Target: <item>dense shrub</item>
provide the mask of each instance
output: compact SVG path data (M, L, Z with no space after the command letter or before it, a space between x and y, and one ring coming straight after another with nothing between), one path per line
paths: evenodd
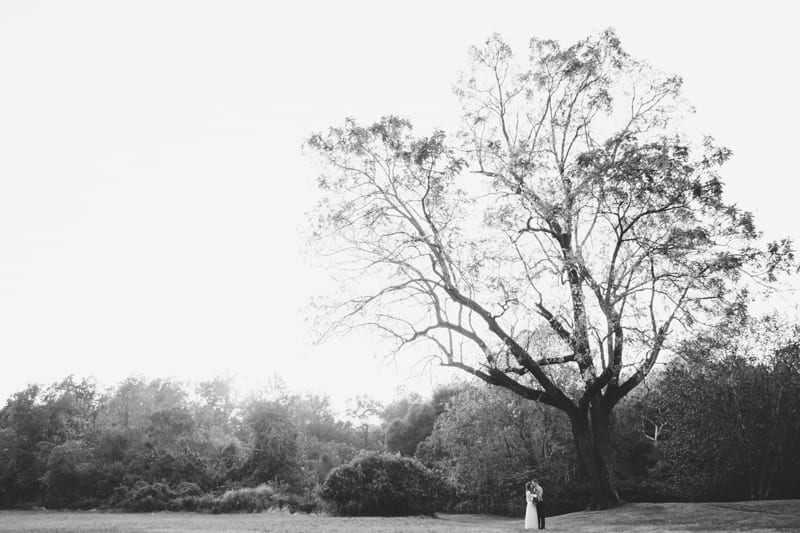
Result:
M167 509L171 511L198 512L202 512L219 513L219 499L211 494L206 494L197 496L192 495L176 497L168 503Z
M224 513L255 513L264 511L272 508L287 509L292 512L312 512L317 506L316 500L311 496L305 496L289 493L285 493L267 484L262 484L256 487L229 489L219 496L214 496L210 494L201 495L186 483L174 491L175 497L167 504L167 509L173 511L208 512L215 514Z
M219 499L216 512L226 513L243 512L260 512L271 507L272 503L272 498L275 493L273 488L266 484L262 484L254 488L244 488L226 491Z
M167 509L168 505L174 494L168 485L163 483L158 483L148 484L143 482L139 482L130 490L126 491L124 500L120 504L121 507L127 510L135 512L148 512L159 511Z
M202 490L196 483L183 481L177 486L174 491L176 497L199 496L202 494Z
M173 498L168 502L167 509L171 511L185 511L189 512L198 511L202 509L201 505L202 493L200 486L192 482L181 482L173 491ZM210 510L213 506L209 504L208 509Z
M331 508L334 513L342 515L366 515L391 516L425 514L431 514L438 507L445 486L438 476L415 459L385 454L372 454L358 457L349 463L336 468L330 474L320 490L320 496Z
M302 495L286 492L283 486L276 488L269 484L262 484L256 487L235 488L227 490L220 495L205 493L197 484L190 482L183 482L173 489L163 482L150 484L140 481L132 487L119 486L114 489L110 503L111 507L119 508L132 512L149 512L166 510L173 511L218 513L247 513L260 512L273 508L286 508L292 512L313 512L317 507L318 503L312 494ZM93 502L92 507L96 507L98 502Z

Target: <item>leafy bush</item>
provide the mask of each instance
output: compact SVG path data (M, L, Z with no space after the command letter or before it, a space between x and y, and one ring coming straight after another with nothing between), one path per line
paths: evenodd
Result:
M422 514L431 514L438 506L444 487L442 480L434 473L415 459L385 454L372 454L358 457L349 463L336 468L330 474L320 490L320 496L331 508L334 513L342 515L383 516L396 516Z
M148 484L140 481L132 490L127 491L127 497L121 502L120 506L127 510L137 512L148 512L159 511L167 509L168 505L174 494L167 484L161 483Z
M149 484L141 481L132 487L119 486L114 489L110 502L111 506L133 512L149 512L165 510L173 511L218 513L247 513L260 512L272 508L287 508L292 512L312 512L317 506L317 501L310 495L305 496L284 492L282 487L276 488L268 484L262 484L256 487L230 489L218 496L203 492L199 485L191 482L182 482L174 490L164 483Z
M175 496L179 497L196 496L200 496L202 492L201 488L196 483L183 481L179 484L174 491Z
M169 502L167 509L171 511L198 512L219 513L219 503L218 498L209 493L204 495L196 496L191 495L189 496L176 497Z
M262 484L254 488L244 488L226 491L219 499L217 512L225 513L242 512L260 512L271 507L272 502L272 498L275 493L273 488L266 484Z
M188 482L181 482L173 491L174 497L168 502L167 509L171 511L183 511L192 512L200 509L200 501L202 494L202 490L196 483Z

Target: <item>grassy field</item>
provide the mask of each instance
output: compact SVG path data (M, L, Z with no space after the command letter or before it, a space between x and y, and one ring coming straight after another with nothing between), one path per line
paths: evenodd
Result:
M1 511L0 516L0 532L55 533L82 532L198 532L343 533L451 533L460 532L491 533L523 531L523 520L481 515L442 515L437 518L410 517L406 518L346 518L273 512L245 515L211 515L184 513L129 514L123 513L26 511ZM687 504L630 504L608 511L575 513L549 518L547 530L552 531L587 533L608 533L622 531L657 532L668 531L800 531L800 500L754 502Z

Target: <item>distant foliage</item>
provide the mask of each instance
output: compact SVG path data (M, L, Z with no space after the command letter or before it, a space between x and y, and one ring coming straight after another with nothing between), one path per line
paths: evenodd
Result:
M450 399L460 392L461 387L450 386L437 388L430 401L424 401L418 397L413 396L399 400L391 404L385 409L384 414L387 424L385 432L385 447L388 452L398 452L405 456L413 456L416 452L418 447L431 433L437 419L445 410Z
M661 445L662 458L656 468L655 475L668 481L689 499L710 500L716 499L735 500L797 497L800 492L800 350L796 343L778 350L766 361L752 362L739 355L729 355L718 361L704 362L702 368L673 367L665 374L660 397L669 427L668 436ZM682 380L681 387L676 386L678 379Z
M301 483L302 477L298 444L298 432L285 411L279 404L268 402L260 402L250 406L246 421L251 433L252 452L242 468L243 477L252 485L273 480L284 482L296 487Z
M62 507L82 498L89 498L98 495L96 464L93 457L91 448L83 441L70 440L52 449L49 455L47 463L47 470L43 478L44 500L45 504L52 507Z
M387 426L385 439L387 451L392 452L398 452L406 456L412 456L415 452L419 443L423 441L431 432L437 416L433 406L428 403L415 403L410 406L408 411L404 417L395 419Z
M321 488L320 495L336 514L351 516L395 516L425 514L430 514L435 511L441 500L445 487L440 477L415 459L385 454L371 454L356 458L351 462L333 470Z
M353 458L363 437L348 423L336 418L325 396L290 394L280 382L245 403L234 397L231 383L222 377L198 385L192 398L183 384L172 380L129 378L107 391L99 392L93 382L69 378L48 387L32 385L10 397L0 411L0 508L41 505L51 508L123 508L131 511L172 510L212 512L261 509L266 503L248 490L260 486L281 487L270 504L308 510L314 508L313 490L333 468Z

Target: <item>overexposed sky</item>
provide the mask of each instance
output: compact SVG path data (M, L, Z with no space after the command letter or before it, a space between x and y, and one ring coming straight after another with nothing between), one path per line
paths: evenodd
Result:
M303 255L302 226L314 204L313 169L300 151L304 137L351 116L366 122L390 113L407 116L422 133L436 127L454 130L459 111L450 87L467 63L467 48L497 31L522 55L530 36L554 38L566 44L613 25L628 53L685 78L685 95L696 108L695 125L735 151L724 173L731 199L752 210L768 236L800 238L797 207L798 85L798 8L791 1L565 2L422 2L112 1L15 1L0 2L0 399L32 382L49 383L71 374L94 377L105 386L133 374L199 380L230 372L251 384L278 372L292 389L325 391L338 401L362 392L388 400L398 385L429 392L431 380L407 365L387 365L364 338L313 347L303 319L310 297L326 290L325 275L310 268Z

